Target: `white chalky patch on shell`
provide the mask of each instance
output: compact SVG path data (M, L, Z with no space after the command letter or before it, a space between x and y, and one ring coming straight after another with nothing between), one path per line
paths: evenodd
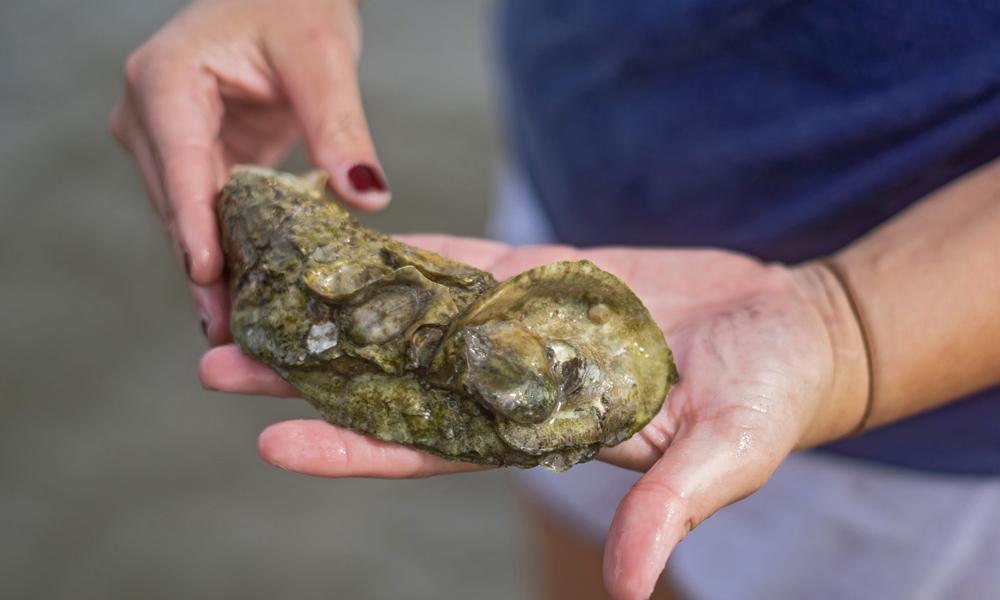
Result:
M310 255L311 260L321 263L329 263L333 262L339 257L335 247L331 244L326 244L321 246L316 247Z
M577 356L574 348L568 344L560 340L549 340L547 345L553 356L553 363L556 364L566 362Z
M306 345L310 354L317 355L322 353L337 345L339 333L335 323L327 321L327 322L312 325L309 330L306 341Z

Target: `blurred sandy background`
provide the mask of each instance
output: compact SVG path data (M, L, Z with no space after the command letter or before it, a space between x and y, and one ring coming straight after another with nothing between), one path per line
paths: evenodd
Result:
M196 380L195 365L205 346L180 273L174 264L132 166L106 134L106 116L119 90L123 58L184 4L177 0L4 0L0 10L0 598L519 598L527 595L525 549L516 503L503 473L400 482L310 479L278 471L260 462L255 453L256 433L269 422L313 414L303 402L204 393ZM365 0L366 47L361 76L372 126L397 201L371 223L388 230L481 234L498 144L490 83L490 5L482 0Z

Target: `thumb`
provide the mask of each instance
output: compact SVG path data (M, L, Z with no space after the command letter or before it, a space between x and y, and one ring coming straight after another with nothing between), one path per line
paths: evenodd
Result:
M678 437L661 457L624 497L617 510L608 535L604 555L604 580L609 591L617 600L641 600L650 596L673 549L697 525L721 508L754 492L769 478L780 462L782 454L750 451L746 448L749 431L720 433L709 424L695 426L685 435Z
M356 69L357 47L334 23L327 28L319 28L314 24L305 31L280 36L280 40L267 47L272 65L297 116L313 163L328 172L332 189L349 205L360 210L375 211L384 208L390 202L390 192L376 154L362 106Z

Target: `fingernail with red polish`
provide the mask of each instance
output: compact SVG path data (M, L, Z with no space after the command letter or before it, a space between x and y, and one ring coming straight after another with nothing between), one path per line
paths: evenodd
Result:
M191 259L189 253L185 251L183 254L183 259L186 276L190 279L191 277Z
M382 177L374 167L364 164L358 164L349 169L348 174L348 179L355 190L361 193L375 191L381 192L386 191L387 187Z

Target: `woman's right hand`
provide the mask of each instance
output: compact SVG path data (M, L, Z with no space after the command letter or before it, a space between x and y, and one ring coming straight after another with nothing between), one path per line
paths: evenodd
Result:
M361 210L379 210L390 200L366 122L359 93L356 68L361 46L361 32L356 0L197 0L186 8L130 56L125 65L125 91L111 114L111 130L118 141L134 156L143 180L177 256L187 273L207 337L213 345L228 340L228 302L222 276L224 259L220 245L214 205L217 193L235 163L275 164L283 157L300 131L304 136L313 164L329 172L331 188L347 203Z

